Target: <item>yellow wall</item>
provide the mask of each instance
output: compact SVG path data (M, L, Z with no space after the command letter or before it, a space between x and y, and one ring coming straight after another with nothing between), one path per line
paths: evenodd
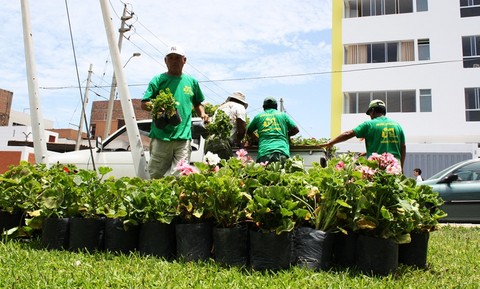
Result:
M343 103L342 86L342 74L343 54L342 35L343 1L334 0L332 3L332 68L331 111L331 139L341 133L341 119Z

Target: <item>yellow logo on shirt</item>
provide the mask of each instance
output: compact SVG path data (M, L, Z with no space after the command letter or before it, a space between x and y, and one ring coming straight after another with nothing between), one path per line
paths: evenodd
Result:
M191 96L193 95L193 91L192 87L188 86L184 86L183 91L184 94L187 95Z

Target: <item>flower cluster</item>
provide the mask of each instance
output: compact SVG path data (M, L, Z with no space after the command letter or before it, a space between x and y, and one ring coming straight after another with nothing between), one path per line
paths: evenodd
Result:
M367 159L369 160L378 162L379 168L379 169L383 170L389 174L398 175L402 173L402 170L401 165L398 161L392 154L388 153L384 153L380 155L376 153L374 153Z

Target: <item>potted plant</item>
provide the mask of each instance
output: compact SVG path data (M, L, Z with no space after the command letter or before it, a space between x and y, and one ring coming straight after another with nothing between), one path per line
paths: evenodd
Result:
M373 154L368 159L358 158L358 170L362 172L362 177L366 182L354 206L353 223L353 230L358 233L356 257L356 263L363 272L384 275L395 272L398 266L398 244L407 242L409 238L408 232L412 229L414 211L406 199L405 189L409 187L409 179L403 175L398 161L391 154L385 153L381 155Z
M399 262L408 265L412 265L421 268L425 268L427 263L428 244L430 233L438 229L438 220L446 216L446 213L439 208L443 204L443 200L440 198L438 193L433 191L432 187L425 185L416 185L413 179L410 179L410 184L408 192L408 196L411 205L415 211L413 223L413 228L410 232L410 242L401 244L399 246Z
M304 212L302 225L297 227L294 235L295 251L295 262L301 266L317 269L329 269L333 255L334 233L342 230L346 216L352 207L347 203L348 199L348 192L340 172L331 164L327 168L323 168L318 164L309 170L308 175L301 175L296 179L291 177L288 179L295 182L291 186L299 188L292 196L299 201Z
M22 160L18 166L12 166L4 174L0 176L0 189L2 192L0 195L0 233L5 233L10 236L17 237L30 237L36 230L41 228L41 224L33 222L31 226L25 226L26 217L28 217L29 212L35 212L38 208L37 199L43 190L44 183L42 179L47 170L45 164L31 164Z
M247 215L246 208L247 204L251 197L245 190L244 181L235 175L228 164L238 163L235 158L221 161L221 168L218 167L220 160L217 155L212 155L206 154L206 163L196 164L201 172L210 173L207 178L208 186L208 191L206 201L206 211L212 216L215 226L213 230L214 255L216 261L224 264L238 266L246 266L248 259L248 232L246 224L246 219Z
M98 214L102 214L106 217L105 222L105 249L114 252L128 253L138 249L139 221L133 215L135 210L134 205L131 200L139 191L143 189L144 181L137 177L130 178L128 177L123 177L118 179L110 178L104 181L105 188L105 193L108 198L104 198L107 202L103 204L99 204Z
M107 203L109 198L105 184L103 180L106 174L110 172L112 168L104 167L99 167L98 172L91 170L81 169L75 174L74 179L78 194L77 202L74 205L75 214L70 220L69 249L73 251L82 250L103 250L104 246L104 231L105 221L101 205Z
M177 213L180 221L175 225L176 233L177 257L181 257L184 261L206 260L211 257L212 246L213 242L212 237L212 229L211 216L206 209L206 200L208 197L208 184L206 175L198 173L198 169L186 163L180 163L178 168L181 172L181 174L172 188L177 195L178 200Z
M45 188L39 196L39 204L38 217L43 224L41 241L44 246L49 249L67 249L69 242L69 218L74 215L74 208L78 197L77 188L74 182L74 178L77 168L73 165L66 165L56 164L49 168L43 179L43 183L45 184Z
M174 97L172 93L168 87L164 90L160 90L159 93L153 101L151 106L152 116L154 123L158 128L162 129L168 124L175 126L181 123L181 118L178 112L177 107L179 104Z
M173 190L173 185L176 179L173 177L165 177L161 179L155 179L144 181L142 186L126 199L130 202L132 209L131 218L137 219L140 224L139 241L138 248L141 253L169 259L175 258L176 253L175 220L177 216L178 197Z
M299 200L293 200L291 187L280 185L271 185L269 186L261 186L255 189L252 197L247 206L247 211L254 225L250 232L250 261L253 268L261 270L266 269L275 270L288 268L291 263L292 237L291 232L294 228L297 220L303 215L299 212ZM285 252L279 255L278 252Z
M218 155L222 159L229 159L232 155L232 149L230 143L230 137L232 126L229 116L222 110L216 110L212 121L206 125L208 136L205 142L205 152L211 152Z

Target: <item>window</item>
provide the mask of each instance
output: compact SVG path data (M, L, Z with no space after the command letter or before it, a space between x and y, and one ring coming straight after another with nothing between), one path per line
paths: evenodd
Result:
M466 68L480 68L480 35L476 35L478 36L466 36L462 37L463 60L463 67Z
M419 93L420 95L420 112L432 112L432 100L431 89L420 89Z
M416 95L415 90L398 90L394 91L378 91L356 92L344 92L344 113L347 114L365 113L371 100L376 99L383 100L386 104L387 112L416 112Z
M475 87L477 88L465 88L465 99L466 117L466 121L470 122L475 121L480 121L480 87Z
M430 60L430 50L429 39L419 39L418 42L418 60Z
M409 41L393 42L372 43L364 44L349 44L344 46L344 64L377 63L404 61L414 61L414 42L410 40Z
M419 12L428 11L428 0L417 0L416 5L417 12Z
M461 17L471 17L480 16L480 0L460 0L460 7Z
M413 13L413 0L344 0L345 13L344 17L347 18L364 17L380 15L396 14L405 13ZM427 11L425 10L419 10L418 6L420 5L421 9L425 9L426 3L427 0L416 0L424 3L417 4L417 11Z

